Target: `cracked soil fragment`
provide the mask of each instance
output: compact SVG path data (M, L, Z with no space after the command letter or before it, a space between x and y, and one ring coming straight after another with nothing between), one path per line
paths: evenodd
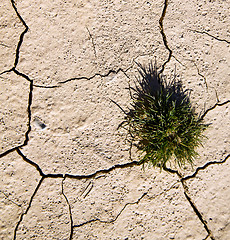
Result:
M177 182L176 181L174 176L167 180L168 174L161 174L159 178L159 171L151 171L147 170L144 172L140 171L140 166L135 166L131 168L116 169L110 173L99 175L93 179L81 180L82 181L67 178L64 183L66 196L68 197L72 210L74 226L80 225L92 219L100 219L107 222L113 221L119 213L122 210L125 205L136 201L141 195L150 191L155 194L157 194ZM152 189L154 185L156 189Z
M0 73L10 69L14 66L15 53L21 32L24 30L23 24L21 22L18 18L13 8L12 7L11 1L7 0L2 0L0 3L0 37L1 35L0 42Z
M90 76L97 72L103 74L107 72L111 69L116 70L120 68L127 69L132 63L133 59L144 54L149 55L157 54L163 57L158 60L161 64L163 58L167 58L158 28L158 19L160 18L162 1L158 0L150 5L136 1L130 1L122 2L118 1L108 2L104 1L94 2L96 1L81 2L65 1L57 0L52 2L42 1L38 4L31 0L27 1L20 0L16 2L18 10L30 29L24 40L21 50L23 54L20 58L18 69L34 79L35 84L44 86L55 85L59 82L75 77ZM87 29L90 29L90 37Z
M155 239L159 240L164 239L203 239L206 235L206 233L197 217L193 213L187 201L184 197L183 192L180 185L176 185L173 189L169 190L159 194L154 194L154 189L151 189L146 196L141 199L137 204L129 204L116 221L111 223L96 221L98 222L92 222L79 228L74 229L74 239L99 239L96 237L100 235L100 239L107 238L109 232L109 239L146 239L148 240Z
M230 196L230 186L229 184L230 180L228 172L229 172L230 168L229 162L226 162L220 165L214 164L201 172L197 174L196 178L188 180L187 183L190 187L190 191L194 200L196 204L199 208L206 219L209 225L212 230L215 239L223 240L227 240L229 237L230 229L229 225L230 219L230 212L229 208Z
M0 76L0 82L1 86L0 91L0 102L2 103L0 107L0 154L6 152L6 151L18 146L23 145L25 139L25 135L28 129L28 102L30 87L29 88L30 83L23 78L18 76L15 73L11 72L10 73L6 73Z
M230 59L230 47L229 43L230 37L230 27L229 2L220 0L216 1L198 1L194 0L190 1L181 1L173 0L168 2L167 14L164 20L164 31L166 32L168 43L172 51L172 55L182 63L177 65L177 71L186 87L193 90L191 96L194 103L198 104L199 111L201 110L205 101L207 109L215 103L215 98L216 92L221 93L220 97L220 101L226 101L229 97L230 83L229 79ZM173 64L171 64L165 73L168 73L173 68ZM218 37L223 40L224 39L227 41L217 41L219 40L210 36L212 35ZM201 32L206 32L207 34Z
M27 146L23 147L22 152L31 160L37 163L42 168L45 173L67 173L74 174L91 173L99 169L107 168L114 164L126 162L129 157L129 144L125 143L125 135L124 131L117 131L117 127L122 119L122 115L119 108L108 98L113 95L113 100L119 101L121 98L127 102L129 101L128 89L124 89L129 85L123 81L128 78L121 72L113 76L102 79L98 77L93 78L90 83L86 80L71 81L62 85L58 88L51 89L45 88L34 88L33 93L33 102L31 107L32 117L30 140ZM37 119L47 126L43 129L37 126ZM31 147L35 150L30 151Z
M1 158L0 172L1 186L0 191L5 194L0 194L1 199L2 203L4 203L7 205L1 209L1 216L0 237L3 239L13 239L14 229L19 220L21 216L26 210L28 206L30 198L33 192L40 177L37 171L33 167L28 165L15 151Z
M29 210L26 215L24 215L23 219L18 228L17 235L17 239L33 238L38 239L68 239L70 228L69 226L70 222L68 214L68 207L65 199L62 193L62 179L44 179L35 195Z

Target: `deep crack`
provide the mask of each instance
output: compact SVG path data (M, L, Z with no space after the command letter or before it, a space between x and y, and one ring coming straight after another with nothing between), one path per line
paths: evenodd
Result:
M169 172L177 175L182 185L184 190L184 194L189 203L197 216L203 225L208 234L209 237L213 240L215 240L213 236L212 232L207 223L207 222L204 217L198 209L194 202L191 198L189 194L188 187L185 183L185 181L183 177L182 178L182 174L175 170L168 168L165 166L162 168L167 172Z
M203 239L201 240L207 240L209 238L209 234Z
M32 100L33 94L32 96L33 88L33 82L26 74L22 73L17 70L16 69L17 64L18 64L20 52L20 49L24 39L24 36L27 32L29 28L28 27L26 23L19 13L15 4L14 0L11 0L11 3L13 8L16 13L17 16L25 27L25 30L21 33L20 37L16 50L15 60L14 63L14 67L1 73L0 75L5 74L3 73L13 72L19 76L23 77L25 79L30 82L30 87L29 91L28 104L27 110L28 116L28 120L27 124L28 128L25 134L25 139L23 144L21 145L8 150L1 154L0 153L0 158L5 156L10 153L18 149L19 148L27 145L29 140L29 134L31 130L31 110Z
M31 81L30 84L30 89L28 101L28 106L27 110L28 114L28 122L27 124L28 128L25 134L25 140L22 146L20 147L25 146L28 144L29 138L29 134L31 130L31 109L33 94L33 81Z
M86 175L76 175L65 173L67 174L53 174L47 173L49 174L44 174L42 170L38 164L34 162L29 159L23 154L19 148L16 148L17 153L22 157L22 159L31 165L36 168L36 169L39 173L41 177L48 178L64 178L68 177L69 178L81 180L84 179L90 179L96 177L101 174L104 173L108 173L116 169L122 169L126 168L140 165L141 164L137 161L134 161L122 164L118 164L114 165L109 168L105 169L101 169L96 171L93 173Z
M186 184L184 182L182 178L181 181L181 182L184 189L184 194L186 198L190 204L197 216L199 218L208 234L209 237L213 240L215 240L211 230L208 225L206 219L205 221L204 217L198 209L194 202L189 195L188 188Z
M167 8L168 6L168 0L165 0L164 4L164 8L163 9L162 14L159 21L160 28L160 32L162 36L164 44L166 48L169 52L169 54L168 58L164 63L162 66L161 71L160 69L159 74L162 74L164 70L166 65L170 60L172 56L172 51L169 46L168 43L166 35L164 31L163 21L165 17Z
M1 158L11 153L17 149L19 147L16 147L12 148L0 154L0 158Z
M45 175L42 170L39 166L39 165L34 162L30 160L24 155L23 154L19 148L16 148L17 153L21 156L23 160L31 165L36 168L36 169L39 173L41 177L45 177Z
M18 75L23 77L30 81L30 86L28 100L27 110L28 118L27 127L27 131L25 133L25 139L23 143L23 144L20 145L12 148L0 154L0 158L1 158L14 151L17 150L17 149L27 145L29 140L29 134L31 130L31 116L32 118L31 110L33 94L33 81L29 79L29 77L28 76L24 77L24 74L23 74L19 72L15 69L11 70L13 71Z
M42 170L38 164L34 162L29 159L23 154L19 148L15 148L15 149L17 152L22 158L25 161L31 165L36 168L36 169L39 173L41 177L48 178L66 178L66 177L74 179L82 180L83 179L90 179L96 177L101 174L104 173L108 173L116 169L122 169L140 165L139 161L134 161L122 164L117 164L110 167L106 169L102 169L98 170L93 173L86 175L76 175L65 173L67 174L53 174L47 173L49 174L44 174Z
M215 104L204 112L201 116L200 119L204 119L204 118L208 113L209 112L219 106L222 106L227 104L230 103L230 100L228 100L226 101L221 103L220 104L218 100L216 104Z
M16 55L15 59L14 66L13 68L15 69L17 65L19 60L20 48L23 42L24 38L24 36L27 32L29 28L24 20L19 13L15 4L15 1L13 0L11 0L12 7L13 7L16 13L18 18L19 18L23 25L24 25L25 29L21 34L20 37L16 50Z
M195 172L193 174L182 178L183 181L185 181L192 178L195 178L196 176L199 172L199 171L204 170L211 165L218 164L216 165L221 164L222 164L226 162L230 156L230 154L229 154L221 161L215 161L207 162L204 166L198 167L197 168Z

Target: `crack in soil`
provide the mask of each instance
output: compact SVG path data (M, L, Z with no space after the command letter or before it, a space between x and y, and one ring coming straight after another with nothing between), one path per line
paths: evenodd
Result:
M16 7L14 0L11 0L11 3L13 8L16 13L17 17L19 18L23 25L24 25L25 29L21 34L19 40L16 50L15 58L14 67L1 73L0 75L5 74L3 73L13 72L17 75L22 77L28 81L30 82L29 93L27 109L28 116L28 120L27 124L28 128L25 134L25 139L23 144L21 145L8 150L0 155L0 158L14 151L20 147L26 146L28 144L29 138L29 134L31 130L31 108L32 102L33 82L26 74L22 73L17 70L16 69L19 59L21 45L22 45L24 38L24 36L27 32L29 28L24 20L19 13Z
M74 225L73 227L76 228L86 225L93 222L97 222L109 224L115 222L127 207L127 206L132 205L138 205L141 200L145 197L146 197L147 195L149 199L153 199L161 195L162 195L167 192L174 188L175 186L178 182L175 182L174 184L160 193L152 196L148 196L148 195L149 190L153 187L151 187L139 197L136 201L132 202L130 202L126 203L120 211L116 216L116 217L108 221L109 220L102 220L98 218L95 218L79 224Z
M67 83L71 81L80 80L90 80L98 76L102 78L108 77L111 74L119 74L117 73L122 72L128 79L129 77L126 72L133 67L133 64L130 65L130 66L125 69L119 68L117 70L111 69L108 72L103 74L99 73L95 73L94 75L87 77L86 76L74 77L63 81L59 81L58 83L59 85L55 85L46 86L35 84L34 83L34 87L43 88L56 88L61 87L60 85L63 84Z
M17 16L22 23L24 25L25 29L21 34L20 37L16 50L16 55L14 65L13 69L14 67L15 69L17 65L19 60L20 48L22 44L24 39L24 35L28 32L29 28L24 20L19 13L15 4L15 1L13 0L11 0L12 7L13 7L15 11Z
M186 59L187 61L191 61L193 63L197 70L197 74L204 79L205 87L206 85L206 89L208 92L208 86L206 77L202 74L201 74L199 69L195 61L190 59Z
M230 156L230 154L229 154L221 161L214 161L208 162L204 165L200 167L197 167L196 171L191 175L187 176L182 178L183 181L185 181L192 178L195 178L196 176L199 172L199 171L204 170L211 165L218 164L216 165L221 164L222 164L226 162Z
M68 199L64 192L64 188L63 184L64 185L65 178L64 176L62 183L62 194L64 197L68 206L69 212L70 224L71 230L70 228L70 233L69 240L72 240L73 234L73 223L72 212L70 204Z
M207 222L201 212L200 212L192 199L189 194L189 190L187 185L185 184L185 180L183 178L181 173L180 173L176 170L171 169L164 166L163 169L167 172L172 173L177 175L181 183L184 190L184 194L187 200L191 206L197 216L203 225L208 234L208 235L212 240L216 240L215 239L212 232L207 223Z
M40 180L31 197L27 208L25 212L21 214L20 218L14 230L14 238L12 239L16 240L16 237L18 228L22 221L24 216L25 215L27 214L32 204L33 199L35 196L42 183L45 178L43 176Z
M21 156L23 160L31 165L36 168L36 169L39 173L41 177L45 177L45 175L39 166L39 165L34 162L30 160L25 156L23 154L19 148L16 148L16 152L20 155L18 156Z
M209 234L203 239L201 240L207 240L209 238Z
M90 39L91 39L94 52L95 58L97 58L97 56L95 44L94 39L91 33L92 32L90 32L88 27L85 28L87 29Z
M33 94L33 81L31 81L30 84L30 88L28 102L28 106L27 110L28 116L28 120L27 124L28 128L25 134L25 140L22 146L19 147L27 146L26 145L28 144L29 138L29 134L31 130L31 117L32 119L31 109Z
M165 0L164 4L164 8L163 9L162 14L159 21L160 28L160 32L162 36L164 44L166 48L169 52L169 54L168 58L164 63L162 66L161 71L160 69L159 74L162 74L164 70L166 65L170 60L172 56L172 51L169 47L166 35L164 31L163 21L165 17L167 8L168 6L168 0Z
M129 66L126 70L121 69L123 68L119 68L116 70L112 70L114 69L109 70L108 72L104 74L96 73L93 75L89 77L83 77L85 76L80 77L76 77L68 79L67 80L58 82L59 84L63 84L74 80L90 80L98 76L102 78L107 77L111 74L119 74L117 73L122 72L127 76L126 72L133 66Z
M209 237L213 240L215 240L215 239L211 230L208 225L206 219L205 221L204 217L198 209L194 202L189 195L188 187L184 182L182 178L181 181L181 182L184 189L184 194L186 198L190 204L197 216L203 224L204 227L207 232Z
M148 56L152 54L148 53L146 54L142 54L137 56L132 59L132 63L126 69L120 68L116 69L111 69L106 73L95 73L94 75L90 76L83 76L75 77L62 81L58 81L60 82L56 83L60 85L54 85L45 86L37 84L34 84L34 87L43 88L56 88L61 87L61 85L67 83L71 81L80 80L91 80L96 77L99 77L104 78L109 76L112 74L117 74L120 72L121 72L129 79L130 79L129 75L127 73L132 67L133 69L133 65L135 64L139 65L138 64L136 61L137 58L143 56ZM177 60L178 62L180 61L178 60ZM176 59L174 56L173 57Z
M99 221L101 223L109 223L107 224L115 222L122 213L126 208L129 204L130 205L138 204L141 200L143 198L147 195L147 192L145 192L145 194L144 192L140 198L139 197L137 201L129 203L126 203L119 213L118 213L116 217L108 221L99 219L100 218L95 218L88 221L84 222L80 224L75 225L72 227L77 228L93 222Z
M137 165L139 165L138 162L134 161L130 163L122 164L118 164L106 169L99 170L91 174L87 175L83 175L57 174L44 174L39 165L34 162L30 160L25 156L23 154L18 147L16 150L18 154L22 157L22 159L31 165L34 166L39 173L41 177L40 181L31 197L30 201L26 210L23 214L22 212L20 219L17 224L14 233L14 239L16 239L16 236L18 228L22 221L25 214L26 215L27 214L31 206L33 199L37 192L43 180L47 178L63 178L62 185L62 193L65 199L69 209L69 214L71 225L70 237L69 239L71 240L73 235L73 228L77 226L73 226L73 222L71 208L69 201L67 197L64 192L64 188L63 183L67 176L69 178L80 179L90 179L102 173L108 173L116 169L117 168L124 168L131 167ZM126 207L128 205L133 204L135 203L129 203L125 205L125 206L115 219L111 220L111 222L115 221ZM104 222L99 219L95 219L90 221L90 222L97 221ZM80 226L87 224L85 223ZM139 199L138 203L141 200Z
M28 119L27 126L27 131L25 133L25 138L24 142L20 145L6 151L5 152L0 154L0 158L1 158L14 151L17 150L17 149L27 145L29 140L29 134L31 130L31 123L32 115L31 110L33 95L33 81L29 79L30 78L26 75L13 68L7 72L11 72L12 71L18 75L24 78L30 82L29 88L29 92L27 108Z
M0 154L0 158L2 158L7 155L13 152L18 149L18 147L14 147L14 148L8 150L3 153Z
M225 42L229 44L230 44L230 41L226 40L227 39L222 39L213 35L209 34L208 32L196 30L190 29L187 30L197 33L202 34L203 34L207 35L219 41Z
M11 47L3 43L0 43L0 46L7 47L5 48L9 48Z
M101 174L106 173L108 173L116 169L122 169L140 165L141 164L137 161L134 161L122 164L118 164L114 165L109 168L105 169L101 169L96 171L93 173L86 175L75 175L66 173L66 174L44 174L42 170L37 163L34 162L29 159L23 154L19 148L16 148L17 153L22 157L22 159L31 165L36 168L36 169L39 173L41 177L46 178L69 178L81 180L84 179L90 179L96 177Z
M215 102L217 103L215 104L204 112L201 116L200 118L203 119L204 119L204 118L207 114L209 112L219 106L222 106L227 104L230 103L230 100L227 100L227 101L220 103L218 102L220 101ZM218 98L216 99L218 100Z

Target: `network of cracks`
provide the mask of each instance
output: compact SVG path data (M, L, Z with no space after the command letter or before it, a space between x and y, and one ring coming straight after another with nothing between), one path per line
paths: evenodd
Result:
M134 168L139 167L138 161L131 161L121 164L116 164L108 168L103 169L99 169L90 174L76 175L68 173L64 174L44 173L42 168L36 163L25 156L22 151L23 147L27 146L30 139L29 135L31 131L32 117L31 109L33 98L33 92L34 88L39 87L24 73L17 70L20 54L20 49L23 43L24 37L28 33L29 28L17 9L15 2L11 0L12 6L19 19L24 26L24 30L21 34L17 46L14 63L12 68L0 74L3 75L12 72L28 81L29 85L29 89L27 111L27 130L25 134L24 142L20 145L8 150L1 154L0 158L4 161L4 157L12 154L16 154L27 164L35 168L39 176L37 185L32 194L26 208L22 210L19 218L14 230L14 239L17 239L18 230L23 220L30 210L34 200L40 189L46 182L49 179L60 179L61 193L66 205L66 209L68 210L68 219L66 220L70 226L68 239L73 239L74 231L88 224L100 223L103 224L111 224L119 220L123 212L125 212L129 207L138 205L145 199L151 200L168 193L173 189L181 188L185 198L189 204L193 212L198 218L206 233L205 239L216 239L213 233L213 229L209 226L209 222L197 205L191 195L187 182L192 179L196 179L198 175L212 166L225 164L229 158L230 154L225 154L224 158L220 161L209 161L202 166L196 168L193 174L184 176L183 174L176 170L169 168L165 168L164 171L174 176L177 180L157 194L151 194L152 186L144 189L136 200L124 203L120 210L111 216L108 220L93 216L88 220L76 223L74 219L75 219L69 198L65 191L65 182L78 181L85 181L87 184L82 193L82 198L86 198L92 189L93 187L93 180L101 178L115 172L127 169L131 171ZM174 56L172 51L169 46L163 24L169 2L165 0L162 13L159 22L159 27L165 48L169 53L168 57L162 66L161 72L163 72L165 67ZM72 78L59 84L61 85L74 80L90 80L98 76L102 78L108 77L112 74L117 74L120 72L126 73L127 69L125 70L120 68L118 69L110 69L107 73L102 74L97 73L90 77L84 77ZM202 117L205 118L210 112L229 104L230 100L220 102L218 96L215 104L204 112ZM21 206L11 200L8 195L3 192L5 191L1 189L1 193L4 198L21 208ZM224 41L229 44L228 40L220 39L205 32L198 32L201 34L207 34L218 41ZM42 129L47 126L38 119L37 123ZM94 46L93 37L90 32L89 33ZM58 86L50 86L50 88L54 88ZM198 68L198 74L200 75ZM132 68L133 66L128 67Z

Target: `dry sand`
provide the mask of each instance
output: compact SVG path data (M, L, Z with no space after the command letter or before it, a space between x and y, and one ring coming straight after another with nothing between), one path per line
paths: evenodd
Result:
M0 239L7 239L127 239L163 240L168 239L195 240L210 239L230 240L230 177L229 172L230 118L229 114L230 102L230 0L184 0L160 0L154 1L116 0L112 1L72 0L33 1L29 0L2 0L0 4L0 84L0 136L1 178L0 195L1 199L0 212ZM146 65L156 57L159 69L163 66L163 73L168 76L173 75L176 65L176 73L183 82L185 88L191 89L191 99L198 112L206 110L205 122L212 124L206 132L208 139L204 143L204 147L199 149L200 157L196 160L194 170L189 167L181 171L182 177L152 168L143 169L130 163L138 158L134 149L130 161L128 144L125 130L117 130L118 125L122 122L124 115L121 111L110 99L115 101L126 110L130 103L128 84L134 80L137 73L136 61Z

